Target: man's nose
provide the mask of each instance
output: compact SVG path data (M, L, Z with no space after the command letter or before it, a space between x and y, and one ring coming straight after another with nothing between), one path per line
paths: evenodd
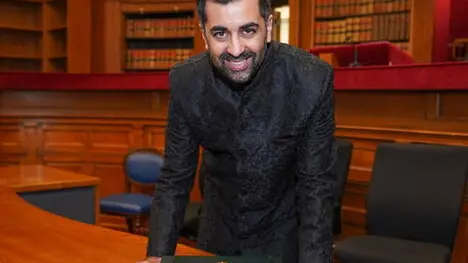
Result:
M227 52L232 55L232 56L237 57L242 54L242 53L244 50L244 46L243 42L240 38L236 36L232 36L230 39Z

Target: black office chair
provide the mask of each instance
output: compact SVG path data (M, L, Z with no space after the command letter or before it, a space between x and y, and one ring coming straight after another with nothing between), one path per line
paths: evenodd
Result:
M337 176L337 183L335 189L334 215L333 222L333 235L338 235L342 232L341 225L341 219L342 199L349 173L349 169L352 155L353 145L350 141L342 138L336 138L337 155L337 159L334 167L334 171Z
M451 254L458 224L468 172L468 148L464 147L421 144L406 144L386 143L378 146L373 167L373 174L370 182L367 199L367 235L351 237L335 244L335 258L342 263L412 263L416 262L433 263L448 263L451 259Z

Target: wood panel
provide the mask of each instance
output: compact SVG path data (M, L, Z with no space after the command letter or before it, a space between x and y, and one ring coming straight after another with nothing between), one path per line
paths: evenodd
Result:
M378 143L387 142L417 142L456 145L468 145L468 111L464 104L468 99L468 93L458 92L391 92L367 91L336 91L336 100L337 136L350 139L354 146L349 178L344 196L342 216L343 220L343 233L340 238L365 233L366 219L365 203L368 184L371 176L376 147ZM453 256L452 263L468 263L468 253L465 248L468 244L468 196L467 194L459 224Z

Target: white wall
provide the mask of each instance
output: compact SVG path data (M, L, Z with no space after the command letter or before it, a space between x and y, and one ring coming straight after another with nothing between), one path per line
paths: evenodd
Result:
M280 42L287 43L289 43L289 6L284 6L276 8L275 8L274 12L279 12L281 13L280 30Z

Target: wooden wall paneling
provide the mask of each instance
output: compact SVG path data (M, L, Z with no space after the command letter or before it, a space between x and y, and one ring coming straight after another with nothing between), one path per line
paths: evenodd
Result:
M51 49L51 39L49 33L50 21L51 15L51 11L48 5L43 3L42 8L42 46L41 44L42 50L42 55L44 58L42 61L42 65L43 71L47 72L51 70L49 59L48 59L51 55L52 50Z
M68 25L67 35L68 73L91 73L91 64L92 46L92 41L91 37L95 35L92 34L92 6L91 1L97 1L95 0L68 0L67 5L67 27Z
M143 133L145 144L145 145L156 148L160 151L164 151L165 137L165 125L164 127L162 123L158 125L145 125L143 128Z
M302 22L308 27L308 31L304 29L303 33L303 37L304 39L302 43L306 49L310 49L310 48L314 47L315 39L315 17L317 0L314 0L310 1L305 1L305 6L302 7L309 11L308 16L304 17L308 20Z
M444 92L439 94L440 101L438 102L439 110L439 119L448 120L468 122L468 108L465 103L468 102L468 94L461 92L450 92L446 93Z
M315 18L315 14L313 13L315 9L314 8L316 1L314 0L310 0L312 1L301 1L300 8L305 11L303 11L303 15L300 16L301 29L299 41L299 47L303 48L304 49L309 49L313 47L313 42L309 42L314 39L313 38L314 33L314 26L315 24L313 20L311 20Z
M297 47L304 49L309 49L313 47L313 42L310 41L313 40L314 14L314 8L316 1L314 0L296 0L295 4L298 10L292 13L291 12L290 24L290 30L294 30L295 38L293 39L297 42Z
M159 98L159 92L139 92L123 91L105 92L83 91L10 91L1 93L1 103L3 108L8 109L2 114L13 116L18 115L32 117L36 116L43 117L49 116L54 117L66 117L75 116L85 118L90 120L105 117L114 117L129 118L136 117L161 118L166 115L166 110L167 104ZM80 119L67 119L71 123L77 122ZM162 91L161 96L167 96L168 91Z
M123 30L121 26L119 26L123 24L123 17L121 12L120 1L118 0L106 0L104 3L104 38L103 36L104 42L100 44L104 46L104 50L103 59L105 64L104 67L104 72L109 73L120 73L122 70L122 66L123 34Z
M390 93L383 91L361 91L341 91L336 93L336 104L338 115L358 116L381 117L398 117L403 116L406 118L425 118L426 114L427 94L423 94L416 92L401 92L397 91ZM356 100L357 96L361 99Z
M15 165L25 163L25 161L28 157L29 152L27 141L27 136L25 128L19 125L15 122L4 122L0 124L0 166Z
M353 150L351 160L350 171L349 176L349 180L364 182L368 182L370 178L371 167L374 160L374 154L376 146L376 141L371 139L371 140L352 138L348 136L347 139L351 139L353 146Z
M105 73L105 54L106 50L105 41L106 31L105 27L106 21L106 8L105 8L107 0L92 0L91 3L91 67L91 72L96 73Z
M440 117L440 94L435 92L433 93L428 93L426 99L427 99L426 108L426 119L431 120L435 120Z
M339 240L347 237L364 234L366 233L366 228L365 230L366 222L365 216L366 214L365 205L366 189L367 191L366 183L359 182L355 181L349 181L346 186L345 192L343 196L342 207L342 232L338 238Z
M301 0L288 0L289 10L289 37L288 35L289 44L294 46L299 47L299 41L301 33L301 28L302 28L300 19L301 15Z
M366 136L379 136L381 130L372 131L374 127L380 127L384 130L414 130L421 134L426 134L430 136L437 134L449 133L455 138L464 134L468 130L465 121L468 115L465 109L457 110L458 107L464 107L461 103L466 96L465 94L459 98L458 92L445 92L441 93L433 92L404 92L394 91L390 92L380 91L340 91L335 93L336 101L336 115L337 123L342 126L351 127L355 126L362 127L366 127ZM447 141L448 137L444 137L443 141ZM436 98L440 95L440 99Z
M433 39L434 31L435 0L413 0L412 5L410 35L410 41L411 49L410 51L415 61L420 63L423 62L431 62L432 60Z

